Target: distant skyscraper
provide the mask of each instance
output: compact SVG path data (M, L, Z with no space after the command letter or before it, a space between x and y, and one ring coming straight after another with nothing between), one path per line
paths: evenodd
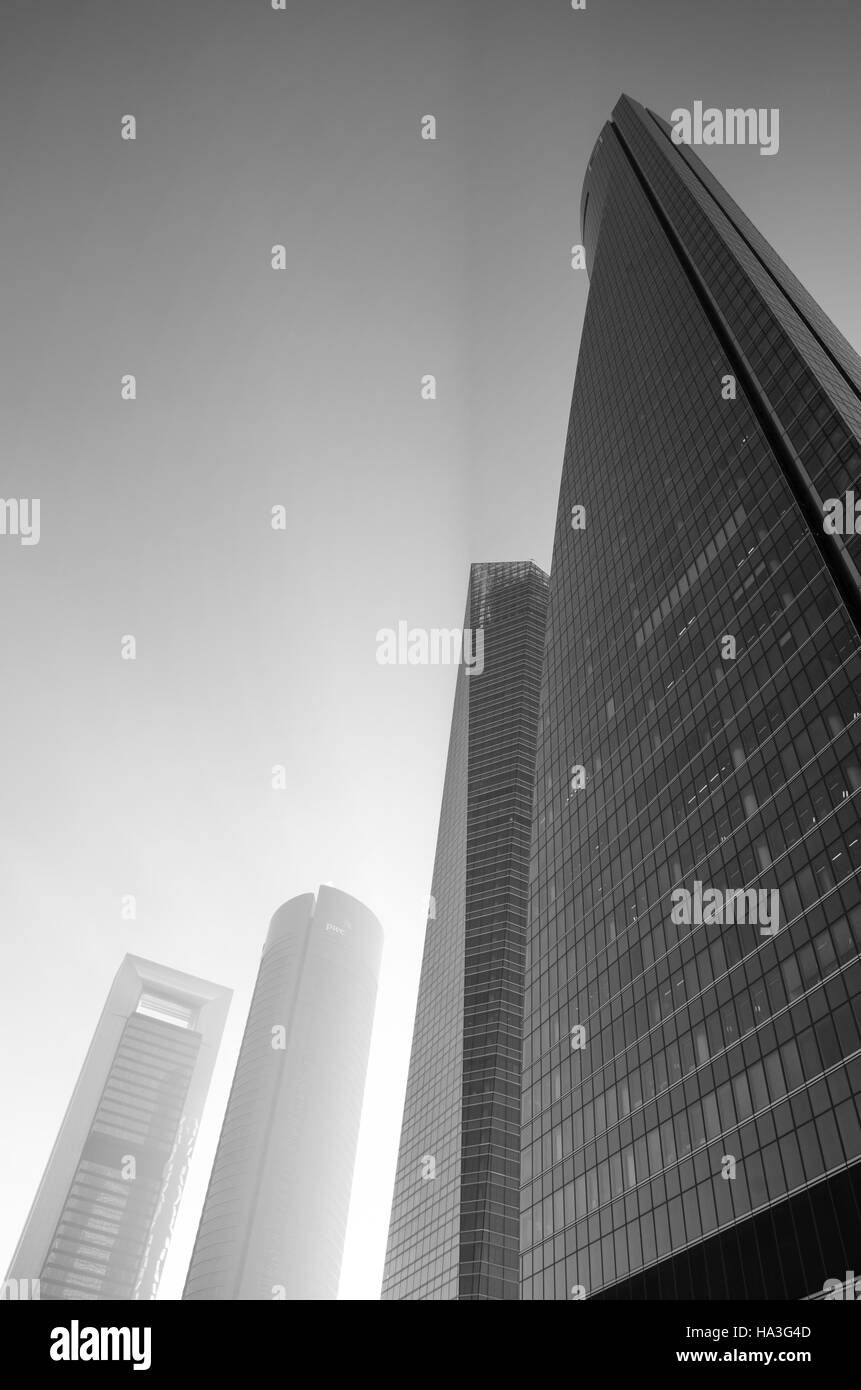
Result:
M484 661L482 673L458 672L433 879L382 1292L383 1299L496 1300L518 1298L518 1225L520 1065L524 947L537 718L547 597L547 576L533 563L472 565L463 626L483 631Z
M282 905L271 919L183 1296L187 1300L330 1300L337 1295L376 996L383 935L379 922L360 901L325 885L318 892L301 895Z
M39 1279L41 1300L149 1300L155 1297L232 992L209 982L134 956L126 956L115 978L7 1276L19 1289L23 1281Z
M571 412L555 537L539 751L524 1025L523 1290L524 1298L802 1299L857 1265L861 1241L861 963L861 719L859 539L824 531L825 503L861 485L861 360L690 149L673 145L668 124L625 97L600 135L586 175L581 206L590 288ZM770 913L776 889L780 919L749 921L752 906ZM817 254L828 254L826 210ZM752 890L741 905L726 889Z

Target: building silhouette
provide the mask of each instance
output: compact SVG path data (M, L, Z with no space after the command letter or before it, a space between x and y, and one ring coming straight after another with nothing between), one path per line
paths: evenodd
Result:
M471 567L464 627L483 632L484 662L481 674L458 671L433 878L382 1291L383 1299L516 1299L518 1295L518 1215L521 1033L524 947L537 718L548 577L533 563L476 564Z
M128 954L116 975L9 1270L4 1296L13 1297L37 1281L41 1300L107 1301L146 1300L155 1298L232 993L221 986Z
M268 932L184 1290L185 1300L330 1300L337 1296L382 948L382 928L362 902L329 886L287 901L274 913Z
M624 96L600 134L585 177L580 212L590 287L571 410L555 535L539 747L526 977L522 1194L522 1297L529 1299L792 1299L809 1297L856 1266L861 1243L861 964L861 760L858 539L824 531L825 504L861 482L861 360L689 147L674 144L667 123ZM719 920L685 924L680 888L699 896L714 888L779 892L779 930L736 919L712 897Z

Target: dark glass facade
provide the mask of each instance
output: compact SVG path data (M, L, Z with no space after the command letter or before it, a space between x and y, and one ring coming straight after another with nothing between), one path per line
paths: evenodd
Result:
M484 635L483 671L468 676L462 664L458 673L425 944L382 1291L383 1299L489 1300L518 1299L519 1121L523 970L536 731L548 579L533 563L477 564L471 567L464 626Z
M823 533L823 503L861 481L861 361L689 148L672 144L667 123L622 97L592 153L581 204L590 289L570 417L555 537L539 736L525 994L521 1244L523 1298L804 1298L857 1265L861 1246L861 823L861 678L858 540ZM779 890L779 931L767 936L752 922L674 923L672 894L703 887ZM572 527L573 507L585 506L585 528Z

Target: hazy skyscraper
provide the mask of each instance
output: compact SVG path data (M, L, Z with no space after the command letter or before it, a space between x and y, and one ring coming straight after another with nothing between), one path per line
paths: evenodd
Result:
M856 1266L861 1242L861 1051L861 764L858 538L824 531L826 503L861 485L861 360L690 149L673 143L668 124L624 97L598 139L584 182L581 207L590 289L572 404L555 537L539 749L524 1025L523 1297L801 1298ZM824 208L819 254L827 254L828 223Z
M375 1005L383 936L379 922L360 901L329 886L282 904L271 919L186 1283L183 1298L202 1300L328 1300L337 1294Z
M155 1298L232 991L135 956L126 956L115 978L7 1276L17 1288L38 1278L41 1300L138 1300Z
M517 1299L520 1066L524 946L537 717L548 578L534 563L475 564L471 568L464 627L483 634L484 670L458 673L424 951L382 1293L384 1299Z

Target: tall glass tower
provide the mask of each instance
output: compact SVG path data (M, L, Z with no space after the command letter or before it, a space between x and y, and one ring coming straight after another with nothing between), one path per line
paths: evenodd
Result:
M518 1298L519 1104L524 942L537 717L548 580L536 565L528 562L472 565L463 626L471 630L474 653L483 641L483 669L462 666L458 672L425 944L382 1291L382 1299L493 1300Z
M861 1242L861 962L861 681L858 540L824 530L825 503L861 483L861 360L689 148L674 144L666 122L624 96L598 139L584 182L581 211L590 289L569 424L555 537L539 742L526 976L522 1193L523 1298L805 1298L857 1265Z
M232 992L212 983L135 956L126 956L115 978L8 1273L3 1297L20 1296L16 1291L37 1281L41 1300L126 1301L155 1299Z
M382 927L362 902L328 885L318 890L289 900L276 911L270 923L184 1290L184 1300L332 1300L337 1296L382 951Z

